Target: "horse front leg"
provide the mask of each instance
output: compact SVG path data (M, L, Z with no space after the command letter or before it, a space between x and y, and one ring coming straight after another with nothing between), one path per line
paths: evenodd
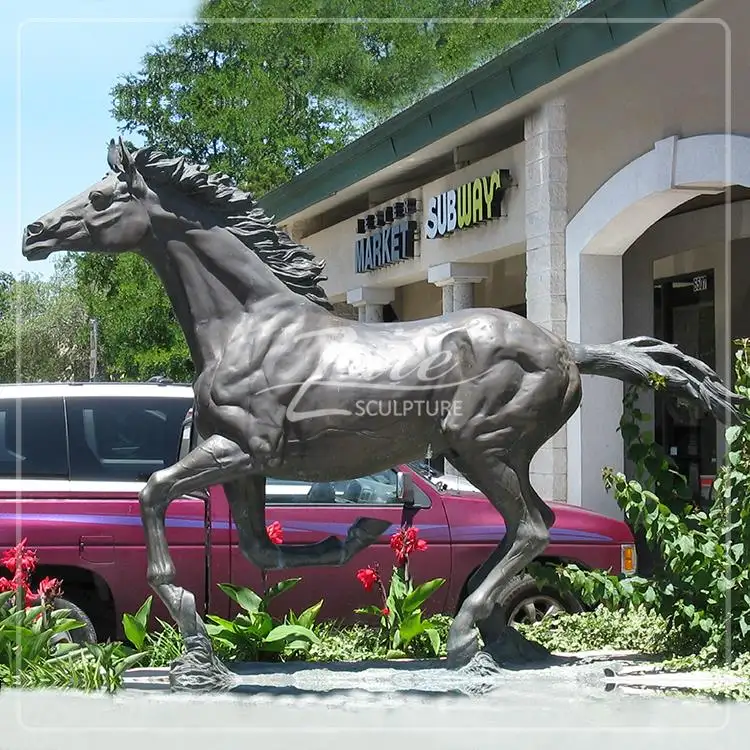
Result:
M224 479L247 471L251 460L231 441L217 435L209 438L177 463L153 474L140 493L140 510L146 540L147 562L147 579L152 589L163 603L176 623L185 643L186 653L172 664L169 681L174 690L229 689L234 683L235 677L214 656L206 629L196 610L195 595L174 583L176 572L167 544L165 526L167 508L172 500L184 494L203 489Z

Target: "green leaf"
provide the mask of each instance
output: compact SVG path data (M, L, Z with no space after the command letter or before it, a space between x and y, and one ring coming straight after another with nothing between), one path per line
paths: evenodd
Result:
M232 633L236 632L236 626L234 622L225 619L219 616L215 615L208 615L207 620L226 631Z
M263 603L266 604L272 599L282 594L297 585L302 579L298 577L284 580L271 585L263 598Z
M251 613L258 612L261 606L263 600L255 592L248 588L226 583L222 583L217 586L231 599L246 611Z
M683 554L692 554L695 550L695 545L692 536L685 534L679 537L677 541L677 545Z
M135 614L135 619L140 623L144 630L146 629L150 615L153 596L150 594Z
M274 628L274 620L267 612L259 612L254 615L253 620L253 631L258 634L261 638L265 638Z
M421 612L417 611L409 615L400 625L398 631L400 638L400 643L407 645L413 638L422 633L425 629L425 624L421 618Z
M145 627L138 618L138 615L134 616L125 612L122 619L123 629L125 634L128 639L139 651L142 650L147 634Z
M296 617L296 623L304 627L312 628L323 605L323 600L322 600L303 611L300 615Z
M423 623L424 629L430 642L432 650L435 656L439 656L441 641L440 634L431 621L427 621Z
M0 607L3 607L8 601L14 597L15 593L16 592L10 591L0 593Z
M299 625L283 624L272 629L265 638L265 642L272 642L286 639L295 636L307 639L314 643L318 643L320 640L316 634L308 628Z
M445 583L445 579L441 578L437 578L426 582L420 585L409 594L404 601L402 608L404 615L409 615L417 609L439 588Z
M394 601L394 605L398 606L407 595L407 585L405 579L404 580L403 568L394 568L389 587L389 596L392 596Z
M726 439L728 446L739 438L742 432L742 426L731 426L725 431Z
M115 676L119 677L127 670L135 666L140 662L144 661L148 656L146 652L141 652L124 657L117 662L115 666Z
M309 651L311 643L309 640L302 639L290 641L285 644L285 650L290 653L300 651L305 652Z
M380 617L382 614L381 608L376 605L368 605L361 608L356 609L354 613L361 614L365 614L372 615Z

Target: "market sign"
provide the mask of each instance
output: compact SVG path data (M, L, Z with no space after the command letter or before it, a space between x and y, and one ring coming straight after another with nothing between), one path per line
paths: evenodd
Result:
M367 236L357 240L355 246L355 273L364 273L414 257L414 238L416 227L416 221L404 220L379 228Z
M414 257L414 245L419 224L412 218L417 212L417 202L415 198L408 198L357 220L357 234L364 235L355 242L355 273L366 273Z
M506 170L495 170L489 175L479 178L431 198L427 207L425 226L425 239L439 238L452 233L457 229L464 229L481 224L501 216L502 201L506 190L510 183L510 172Z

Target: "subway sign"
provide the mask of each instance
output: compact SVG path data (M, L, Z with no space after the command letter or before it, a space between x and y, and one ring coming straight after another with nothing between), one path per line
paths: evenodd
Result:
M481 177L431 198L426 210L425 233L426 239L435 239L451 234L458 229L466 229L500 217L503 197L511 179L509 170L495 170L489 175Z

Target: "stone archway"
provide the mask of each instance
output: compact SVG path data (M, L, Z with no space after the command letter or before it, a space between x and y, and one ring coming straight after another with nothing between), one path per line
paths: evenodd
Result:
M700 195L721 193L729 185L750 186L750 138L732 134L706 134L681 139L675 136L656 141L653 149L637 158L618 171L594 193L568 224L566 231L566 272L567 336L569 340L590 343L610 342L623 337L623 292L622 257L631 245L649 228L680 205ZM585 378L583 403L567 426L567 486L570 500L613 516L621 515L614 501L604 490L599 472L604 465L623 470L623 447L617 429L621 412L623 385L600 378Z

